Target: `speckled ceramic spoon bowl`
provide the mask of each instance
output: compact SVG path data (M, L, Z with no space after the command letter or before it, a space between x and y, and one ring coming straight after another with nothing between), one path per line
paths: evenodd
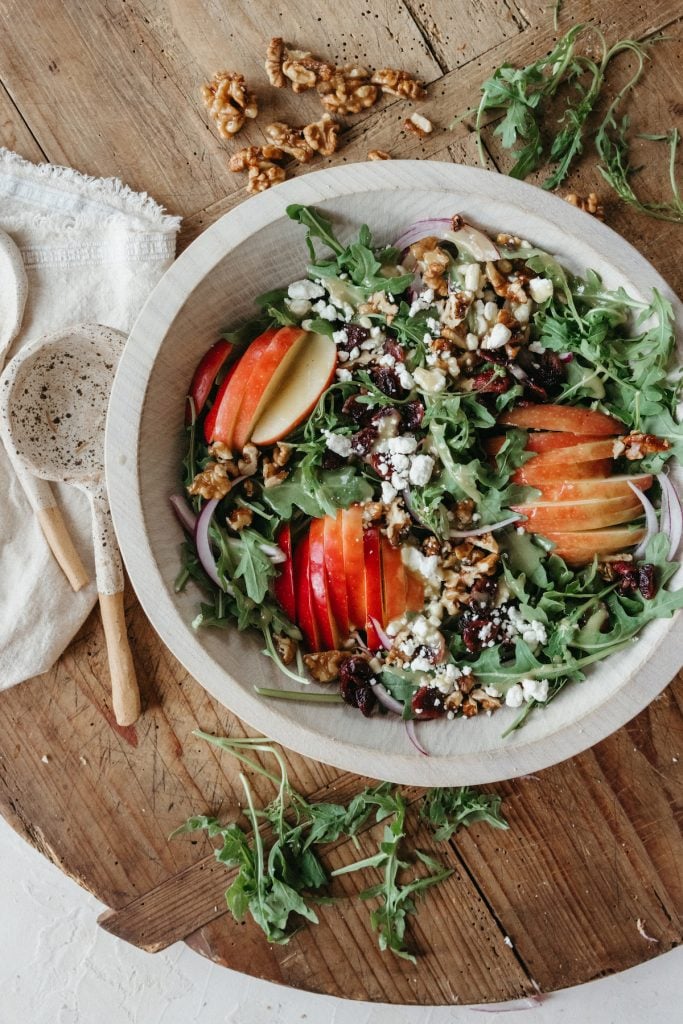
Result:
M132 724L139 717L140 705L139 693L125 626L123 599L124 580L121 561L113 529L104 479L104 435L107 406L116 366L126 338L117 331L94 324L83 324L38 341L27 347L13 363L13 374L1 425L18 459L28 472L42 479L72 484L88 496L92 512L96 573L99 599L107 646L112 686L113 706L117 722L122 725Z

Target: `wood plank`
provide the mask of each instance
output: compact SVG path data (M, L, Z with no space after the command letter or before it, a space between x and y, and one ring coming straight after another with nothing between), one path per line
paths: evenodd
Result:
M45 155L4 86L0 82L0 146L16 152L26 159L37 162L45 160Z
M466 4L455 5L445 0L405 0L407 7L416 23L420 28L443 72L451 71L479 56L500 42L517 34L527 26L526 18L515 5L504 0L471 0Z

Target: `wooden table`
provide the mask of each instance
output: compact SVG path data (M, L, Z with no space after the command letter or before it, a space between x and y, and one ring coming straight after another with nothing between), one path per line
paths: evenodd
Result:
M682 942L683 846L679 826L683 788L683 678L679 678L638 718L589 752L542 774L499 785L512 828L506 833L475 827L435 853L456 869L447 883L429 894L410 928L410 942L420 955L418 968L377 951L365 906L353 899L322 909L320 927L303 929L286 947L268 947L259 931L224 914L225 869L214 865L208 843L166 838L189 813L208 811L228 817L237 810L240 788L232 762L190 735L194 727L235 736L244 733L240 723L207 696L162 647L129 592L126 608L143 692L144 714L134 728L118 729L112 719L101 625L93 614L52 671L0 696L0 807L7 820L49 858L113 909L105 926L151 950L181 936L200 953L235 969L293 986L352 998L423 1004L500 1000L551 991L631 966ZM391 98L348 123L336 160L363 160L374 147L398 156L477 162L466 124L449 133L447 123L476 100L479 82L502 62L524 63L548 51L556 35L549 3L520 0L394 0L289 3L182 0L66 0L62 4L8 0L0 8L0 141L28 158L72 165L89 174L120 177L185 217L181 245L245 197L242 179L226 167L231 148L209 127L199 94L200 84L219 68L239 69L257 86L262 115L239 136L239 144L262 142L262 126L277 118L301 125L320 116L316 97L269 89L262 67L266 43L272 34L331 59L408 68L431 85L422 109L438 127L423 143L401 129L411 105ZM637 130L666 130L683 112L680 72L683 5L679 0L565 2L559 28L589 18L614 40L624 35L643 38L665 29L669 40L658 45L631 111ZM683 289L680 228L645 218L615 202L607 207L607 221L642 250L679 292ZM364 780L291 755L288 760L294 784L307 794L351 795ZM664 189L663 151L642 141L642 193L653 196ZM590 156L571 177L569 189L607 193ZM342 845L326 858L332 868L357 855ZM487 133L491 164L505 170L506 159ZM254 778L258 800L268 800L271 786ZM355 878L335 887L338 895L355 891ZM612 71L615 84L628 73L626 60ZM363 850L372 848L373 831L360 837ZM435 846L421 833L421 847Z

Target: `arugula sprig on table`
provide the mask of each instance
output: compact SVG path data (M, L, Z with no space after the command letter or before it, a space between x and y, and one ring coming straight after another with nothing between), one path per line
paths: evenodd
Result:
M277 796L264 808L257 808L246 774L239 773L247 803L245 814L251 827L250 835L235 822L223 825L213 816L192 815L172 836L200 831L223 842L215 851L215 859L238 872L226 892L226 903L237 922L250 915L271 943L286 944L301 924L296 918L319 923L313 905L334 901L321 893L332 877L367 869L381 870L383 880L357 894L364 901L379 900L370 916L371 926L378 934L379 947L414 963L416 958L405 948L406 917L416 912L415 897L449 877L453 871L420 850L413 850L416 859L433 873L402 882L400 876L409 866L402 851L406 843L406 814L408 806L402 793L387 781L361 790L346 804L309 801L291 786L280 749L262 737L231 739L197 731L193 734L235 757L242 766L270 780L277 788ZM449 841L458 829L481 821L501 829L509 827L500 811L500 798L464 787L428 791L422 799L420 816L434 828L436 841ZM314 847L349 838L357 844L357 834L373 816L376 823L387 822L376 854L328 874ZM253 758L254 753L274 757L279 774L270 771ZM265 823L272 829L272 840L267 841L261 829Z

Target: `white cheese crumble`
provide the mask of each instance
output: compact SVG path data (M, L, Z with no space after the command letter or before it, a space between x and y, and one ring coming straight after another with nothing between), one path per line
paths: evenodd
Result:
M534 700L542 703L547 700L548 694L549 683L547 679L536 680L529 678L521 679L521 685L523 692L524 698L527 702Z
M320 298L325 294L325 289L320 285L312 281L306 279L302 279L291 283L288 287L288 295L290 299L299 300L308 300Z
M336 345L345 345L348 340L348 333L346 329L339 329L341 330L334 331L332 335L333 340Z
M337 454L342 457L347 458L352 454L352 445L351 438L328 430L323 430L323 434L326 439L326 447Z
M427 288L415 298L411 305L407 317L412 318L419 312L427 309L433 304L434 298L434 292L432 288Z
M311 303L306 299L285 299L285 305L293 315L303 317L311 311Z
M511 330L502 323L495 323L484 342L484 348L492 350L503 347L511 338Z
M424 555L418 548L408 544L403 544L401 548L401 555L404 565L410 570L429 580L440 574L438 555ZM428 625L426 620L423 616L419 616L413 623L413 632L418 635L415 629L415 624L420 618L424 619L425 624Z
M419 389L424 392L434 394L443 391L446 385L446 377L441 369L434 367L428 370L422 367L418 367L413 373L413 377L416 384Z
M397 491L390 482L385 480L381 482L382 496L382 501L386 504L391 503L396 497L398 492Z
M434 460L431 456L421 454L416 456L412 461L409 472L409 482L417 486L425 486L431 478L434 467Z
M321 299L313 305L313 311L322 319L330 321L334 321L338 319L338 311L334 305L326 303L324 299Z
M542 303L551 298L554 290L552 281L546 278L535 277L531 279L528 284L529 291L533 300L537 303Z
M524 703L524 695L522 687L518 684L515 684L508 689L505 698L505 703L507 707L518 708Z
M480 285L481 273L479 265L475 263L465 265L464 273L463 276L465 289L474 293L478 291Z
M352 374L350 370L344 368L336 369L336 376L338 381L343 382L349 382L352 378Z

